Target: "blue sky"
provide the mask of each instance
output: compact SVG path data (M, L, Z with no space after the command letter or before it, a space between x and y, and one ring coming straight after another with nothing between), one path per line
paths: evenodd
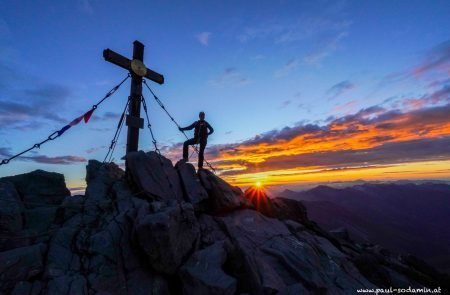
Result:
M3 156L20 151L43 139L86 111L113 86L126 76L125 71L103 60L102 52L106 47L131 58L133 40L139 40L145 44L145 63L149 67L165 75L165 85L150 84L182 126L196 120L199 111L204 110L208 120L217 132L209 140L210 146L240 143L270 131L300 124L326 125L330 119L344 116L386 101L428 95L430 82L448 80L448 70L427 73L427 77L411 77L404 74L424 63L435 48L448 45L450 22L450 2L446 1L129 1L125 4L121 1L3 1L0 16L0 102L4 106L0 118L0 146ZM129 91L128 83L98 109L88 124L80 123L57 140L47 144L31 156L64 157L70 164L48 164L28 159L20 159L0 168L0 176L21 173L36 169L45 169L64 173L71 184L79 183L84 177L85 162L79 159L103 159ZM182 141L182 137L155 103L148 92L143 92L147 99L156 136L161 145L171 146ZM147 130L141 132L141 148L150 150L150 140ZM123 156L124 131L114 158Z

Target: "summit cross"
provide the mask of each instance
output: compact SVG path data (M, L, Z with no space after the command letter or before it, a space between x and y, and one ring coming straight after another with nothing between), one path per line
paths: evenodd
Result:
M126 124L128 127L127 138L126 153L132 152L138 150L139 136L139 129L143 129L143 120L140 116L140 112L142 95L142 82L144 77L159 84L164 84L164 76L152 70L147 68L143 62L144 52L144 45L137 40L133 42L133 59L131 60L113 51L108 48L103 51L103 56L105 60L125 69L129 71L131 75L131 83L128 109L128 113L126 119Z

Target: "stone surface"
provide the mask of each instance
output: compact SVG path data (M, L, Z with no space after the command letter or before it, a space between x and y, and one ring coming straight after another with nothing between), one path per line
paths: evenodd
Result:
M231 295L235 294L237 283L236 279L228 275L223 271L222 267L226 260L227 254L225 248L225 243L222 241L214 244L205 249L195 252L183 266L180 270L180 275L183 287L183 293L188 295L192 294Z
M32 172L3 178L2 179L13 183L23 202L26 208L32 208L41 206L45 206L50 204L55 205L59 205L66 196L70 195L70 191L66 188L64 175L57 173L48 172L41 170L36 170Z
M149 263L155 271L166 274L174 274L187 256L194 249L199 237L199 226L194 214L193 205L186 203L179 203L175 202L176 204L166 207L160 211L142 216L136 220L135 230L136 234L136 238L141 249L146 253Z
M35 276L43 271L44 265L44 261L43 254L45 253L46 247L43 243L31 246L18 248L0 253L0 290L11 289L16 285L16 282L25 281Z
M103 200L107 196L110 189L113 183L121 179L124 175L124 171L119 168L116 164L112 163L107 163L105 164L95 160L89 160L87 168L86 179L87 187L85 193L90 202Z
M238 208L253 207L253 206L249 200L243 196L242 192L234 187L230 185L210 171L205 169L200 169L198 173L200 179L203 186L207 190L209 197L209 205L212 212L219 213L225 213L234 210Z
M208 194L201 184L200 180L197 174L193 165L184 161L185 160L181 160L176 163L175 167L178 172L185 195L188 202L192 203L196 210L200 211L205 209L203 205L204 201L208 199Z
M232 213L228 216L220 218L237 251L236 258L237 263L233 267L242 285L243 290L252 294L263 294L281 292L299 283L311 292L321 292L326 290L343 292L352 292L356 287L374 286L364 278L344 255L330 243L310 237L303 237L308 233L302 233L302 236L293 235L283 223L275 219L268 218L252 210L240 210Z
M25 228L36 232L41 233L49 230L55 219L57 210L58 209L55 205L51 207L39 207L37 208L24 210L24 214Z
M139 191L145 192L150 199L167 201L165 200L183 200L183 195L177 171L174 168L170 160L162 156L161 157L155 152L144 153L142 150L138 152L132 152L127 154L126 158L131 177L133 181L136 185Z
M241 190L230 185L209 171L201 170L197 179L191 166L186 165L177 171L166 158L162 168L155 153L146 154L136 153L133 171L126 179L123 171L116 165L90 161L87 170L87 187L85 196L69 196L62 175L40 171L0 180L0 225L0 294L143 294L349 294L358 288L420 286L449 288L450 277L438 272L419 259L409 255L399 255L377 245L356 243L337 232L337 239L308 218L301 202L282 199L268 200L265 207L255 206L261 213L246 207L251 207L250 199L244 198ZM184 189L185 201L177 198L168 189L165 170L178 184L181 196ZM145 191L129 183L130 178L149 190ZM19 205L25 199L28 207ZM10 201L19 207L6 205ZM202 188L208 195L206 200ZM143 157L142 165L138 160Z
M23 225L22 214L24 209L20 197L17 192L13 184L9 182L0 180L0 233L13 233L17 232L21 230Z

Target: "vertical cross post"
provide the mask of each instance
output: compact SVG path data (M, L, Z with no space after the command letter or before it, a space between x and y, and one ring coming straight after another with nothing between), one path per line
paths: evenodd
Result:
M142 82L144 78L146 78L160 84L164 84L164 76L146 67L143 62L144 52L144 45L137 40L133 42L133 59L131 60L109 49L105 49L103 52L103 56L105 60L125 69L129 71L131 75L131 84L128 109L128 114L126 118L126 123L128 127L126 153L131 152L138 151L139 135L139 129L142 129L144 120L140 116L140 112L142 93Z
M143 121L140 117L140 113L142 92L142 77L131 71L131 78L130 97L129 110L126 122L128 127L126 153L132 152L138 150L139 133L139 129L143 127ZM133 60L137 60L143 63L144 51L144 45L138 41L133 41Z

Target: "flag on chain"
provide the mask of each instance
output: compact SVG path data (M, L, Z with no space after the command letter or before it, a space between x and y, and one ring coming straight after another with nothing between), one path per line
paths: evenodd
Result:
M72 121L67 125L62 128L62 129L58 131L58 136L60 136L61 135L71 127L77 125L80 121L84 119L84 122L87 123L91 117L95 109L93 108L87 112L79 117L78 117Z

